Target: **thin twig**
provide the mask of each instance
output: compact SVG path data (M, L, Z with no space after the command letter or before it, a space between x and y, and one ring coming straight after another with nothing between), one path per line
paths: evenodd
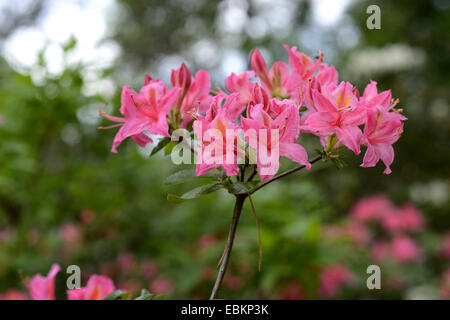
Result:
M294 168L284 172L265 182L261 184L250 190L247 194L252 194L254 193L265 186L275 181L288 175L298 171L306 167L304 166L306 165L301 165ZM309 162L312 164L322 159L322 155L318 155Z
M267 185L279 179L302 169L306 167L303 165L301 165L285 172L265 182L250 190L244 194L236 194L236 200L234 210L226 245L225 250L219 262L220 267L218 273L210 298L210 300L215 299L217 295L224 278L227 268L230 256L232 249L237 227L244 203L246 198L249 197L253 212L256 218L254 206L250 195ZM260 243L260 251L259 270L261 266L261 255L262 251L260 234L259 229L259 225L257 222L258 228L258 235ZM316 156L318 157L313 158L310 162L312 164L322 159L321 155Z
M229 232L226 246L225 251L223 257L213 289L211 294L210 299L211 300L215 299L222 283L225 273L227 269L229 259L233 244L238 223L242 210L247 195L236 195L236 200L232 220Z

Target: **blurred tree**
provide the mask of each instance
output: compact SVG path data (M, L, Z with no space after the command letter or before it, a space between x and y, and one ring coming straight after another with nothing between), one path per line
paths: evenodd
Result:
M171 68L184 58L193 69L205 68L212 72L212 77L222 85L223 76L220 72L227 54L243 56L244 69L248 61L247 57L255 46L262 47L275 56L285 51L281 45L294 38L299 28L305 21L311 4L306 0L299 1L287 0L277 2L221 0L205 1L177 0L165 1L161 0L141 1L120 0L116 15L112 19L111 38L117 41L122 48L122 63L134 73L144 70L157 75L162 61L171 57Z
M39 16L43 8L44 0L34 0L32 1L21 1L19 5L15 2L3 2L0 6L0 18L1 22L0 27L0 43L17 29L24 26L30 26L34 24L36 20Z

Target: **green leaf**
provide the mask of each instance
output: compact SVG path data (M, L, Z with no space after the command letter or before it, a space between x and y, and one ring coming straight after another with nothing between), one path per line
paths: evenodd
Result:
M259 183L255 181L250 181L252 182L237 182L229 185L228 188L227 188L229 192L236 195L237 194L245 194L252 189Z
M171 140L170 138L164 137L164 138L160 140L158 144L153 148L151 153L150 156L150 157L152 156L165 147Z
M174 185L192 181L199 179L205 179L221 181L225 178L224 177L223 172L219 170L211 171L201 176L197 176L195 168L190 168L188 169L184 169L177 172L171 175L164 180L163 185Z
M177 141L171 141L165 145L164 150L164 155L166 155L166 156L171 154L173 149L178 143Z
M191 168L187 169L184 169L173 174L168 177L164 180L163 185L174 185L194 180L197 178L195 168Z
M119 290L115 290L104 298L104 300L127 300L122 298L126 295L127 295L127 298L129 294L124 292L125 291Z
M200 197L200 196L208 194L218 190L224 187L225 186L221 183L215 183L211 184L203 185L201 186L193 189L187 192L181 196L177 196L170 193L167 197L168 202L178 203Z
M137 297L133 300L152 300L154 296L155 295L151 294L148 290L144 289L142 289L141 292L140 296Z

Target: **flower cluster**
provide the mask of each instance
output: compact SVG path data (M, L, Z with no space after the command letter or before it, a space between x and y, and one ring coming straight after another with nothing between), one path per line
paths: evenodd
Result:
M184 63L179 69L172 70L170 87L148 75L140 92L135 92L127 86L123 86L120 112L124 117L109 116L100 110L102 116L119 124L108 127L121 126L113 141L112 152L116 152L122 141L129 137L142 147L153 141L155 135L169 137L176 130L182 128L201 136L209 129L214 130L215 137L208 139L193 148L197 157L197 175L202 175L220 166L224 169L227 176L238 175L238 157L252 160L248 153L257 149L255 163L261 180L266 180L273 176L279 168L279 160L282 156L309 168L308 153L297 141L300 134L308 133L319 137L327 153L345 147L359 155L362 145L367 147L361 167L374 167L381 158L386 167L384 173L389 174L394 155L392 144L398 140L403 130L403 123L406 119L395 106L399 100L393 101L390 90L378 93L377 82L371 81L361 96L357 88L349 82L339 82L337 69L324 63L322 52L314 60L293 47L285 46L290 58L287 63L278 60L269 68L259 51L255 49L251 57L251 66L253 70L228 76L225 81L225 89L211 90L210 75L202 69L193 76ZM275 154L275 160L269 164L263 156ZM244 148L236 147L243 142ZM264 173L267 166L272 168ZM232 157L227 157L231 149Z
M371 248L372 254L372 258L376 261L391 259L401 264L416 261L421 258L423 252L420 246L411 236L414 233L422 230L425 223L423 215L416 207L409 203L406 203L399 207L392 204L390 200L382 195L375 196L361 199L352 209L350 214L355 218L356 222L368 226L369 223L373 227L377 227L381 228L386 236L381 240L376 239Z
M114 291L115 287L111 279L107 277L98 275L92 275L89 279L86 286L78 289L67 290L67 295L69 300L103 300L108 295ZM54 264L46 277L39 275L41 274L35 275L27 285L32 299L35 300L55 300L54 292L55 282L55 278L60 269L60 265Z

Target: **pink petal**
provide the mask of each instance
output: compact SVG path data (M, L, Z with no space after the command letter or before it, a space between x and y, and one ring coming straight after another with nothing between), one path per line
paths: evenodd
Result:
M268 71L266 63L263 58L259 51L255 49L251 57L251 65L256 74L261 80L263 84L265 84L269 91L273 90L272 89L272 84L268 74Z
M342 126L344 127L340 127L336 128L336 134L340 142L346 146L351 150L357 155L360 153L360 146L361 138L362 134L360 129L356 126Z
M28 286L31 296L33 300L55 300L54 293L54 283L56 275L61 269L59 265L53 264L46 278L39 274L34 276L29 283Z
M279 147L280 149L279 151L280 155L288 158L293 161L303 165L310 171L311 165L308 160L308 156L306 151L304 147L296 143L280 143Z
M312 94L314 106L316 110L320 112L324 112L337 113L337 110L335 106L324 96L318 91L316 89L312 89Z

